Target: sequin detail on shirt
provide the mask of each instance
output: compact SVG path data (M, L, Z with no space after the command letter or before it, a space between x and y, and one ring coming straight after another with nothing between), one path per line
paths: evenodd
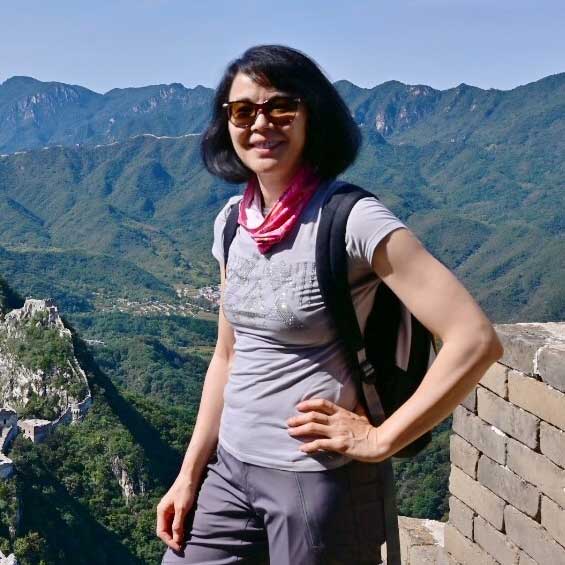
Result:
M252 327L264 328L271 327L278 322L289 328L303 328L304 326L297 314L299 308L311 304L312 296L316 282L315 263L311 261L301 261L290 264L283 261L275 263L266 258L257 255L249 259L230 252L228 264L223 308L228 321Z

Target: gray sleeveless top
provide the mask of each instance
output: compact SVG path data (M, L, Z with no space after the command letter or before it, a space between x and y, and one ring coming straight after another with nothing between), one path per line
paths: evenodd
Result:
M324 306L317 282L315 263L315 243L322 202L339 184L326 181L320 184L291 233L263 255L250 235L240 226L230 248L223 300L223 311L235 334L234 361L224 393L224 406L220 423L219 442L223 448L241 461L261 466L298 471L317 471L336 467L351 461L348 456L333 452L303 453L297 448L311 438L289 436L285 420L299 412L295 407L300 401L311 398L325 398L352 411L357 401L356 388L342 348ZM370 266L374 251L379 242L394 229L407 227L386 207L374 198L364 198L355 204L348 219L346 234L350 285L360 327L364 329L379 279ZM241 199L240 195L231 198L215 218L212 254L223 265L223 230L230 207Z

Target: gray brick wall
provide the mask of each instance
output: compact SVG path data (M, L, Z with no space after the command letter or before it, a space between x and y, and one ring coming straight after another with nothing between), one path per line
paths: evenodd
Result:
M455 410L450 445L451 470L450 479L449 521L445 526L443 563L467 564L538 565L565 565L565 323L513 324L497 325L496 330L505 348L504 358L489 369L475 389Z

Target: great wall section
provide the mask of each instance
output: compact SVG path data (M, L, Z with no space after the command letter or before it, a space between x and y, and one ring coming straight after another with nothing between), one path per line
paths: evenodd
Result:
M447 523L399 517L403 565L565 565L565 323L517 323L496 325L496 329L505 349L504 357L490 368L470 395L455 409L450 441L449 518Z

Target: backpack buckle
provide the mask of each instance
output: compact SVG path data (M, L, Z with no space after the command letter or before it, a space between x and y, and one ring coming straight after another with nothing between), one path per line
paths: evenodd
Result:
M376 382L376 372L374 368L370 362L365 359L364 361L360 362L361 376L362 381L366 383L373 384Z

